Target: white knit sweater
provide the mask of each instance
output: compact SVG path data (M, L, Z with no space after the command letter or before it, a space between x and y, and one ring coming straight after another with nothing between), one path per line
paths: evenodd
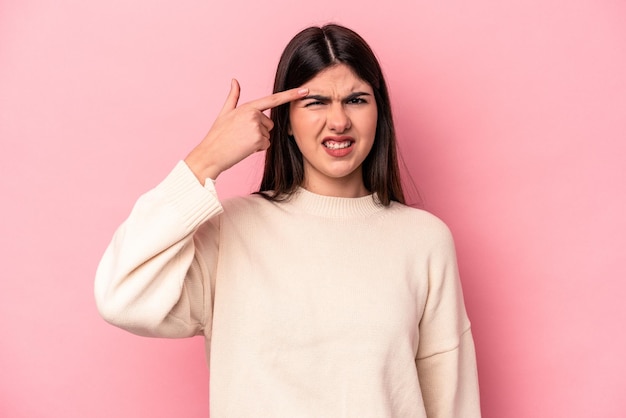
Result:
M118 230L99 264L95 285L96 302L104 319L138 335L165 337L204 335L210 370L210 410L212 418L261 417L475 418L480 416L477 376L473 340L464 307L452 238L445 224L426 212L395 203L388 207L379 206L371 196L351 199L315 195L301 188L288 202L272 203L257 195L220 202L211 181L203 188L183 161L179 163L162 183L139 199L129 217Z

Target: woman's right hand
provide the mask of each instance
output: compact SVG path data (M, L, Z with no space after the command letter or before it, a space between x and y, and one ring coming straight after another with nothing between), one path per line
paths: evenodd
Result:
M270 146L269 138L273 123L269 117L265 115L262 111L305 97L309 90L297 88L280 92L237 106L240 95L240 85L234 78L231 83L231 88L224 106L205 137L189 154L185 159L186 163L203 185L207 178L216 179L220 173L231 167L255 152L265 150Z

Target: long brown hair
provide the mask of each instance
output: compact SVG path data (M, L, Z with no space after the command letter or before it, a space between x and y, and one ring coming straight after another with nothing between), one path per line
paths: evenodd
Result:
M381 204L388 206L391 201L406 203L401 183L396 144L396 137L388 91L379 63L368 44L356 32L334 23L320 27L310 27L300 32L288 43L279 61L274 84L274 93L301 86L322 71L334 65L344 64L351 68L357 76L369 84L373 89L378 111L376 133L373 147L363 163L363 177L364 185L368 190L376 195ZM303 157L295 142L289 138L289 104L285 104L271 110L271 118L274 123L274 128L270 133L270 146L266 153L264 171L259 190L260 194L271 200L275 201L288 199L304 181Z

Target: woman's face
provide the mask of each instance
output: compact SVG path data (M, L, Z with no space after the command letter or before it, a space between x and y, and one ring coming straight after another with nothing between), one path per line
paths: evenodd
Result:
M302 86L309 89L309 95L290 104L290 121L289 134L293 136L303 156L304 170L304 187L315 193L332 196L353 197L363 196L369 193L363 185L362 164L373 146L377 123L377 106L372 88L368 83L357 77L349 67L340 63L321 72Z

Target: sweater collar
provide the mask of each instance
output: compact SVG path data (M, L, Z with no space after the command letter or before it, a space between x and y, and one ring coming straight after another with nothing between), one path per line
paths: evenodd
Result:
M313 193L303 188L299 188L291 197L287 204L295 209L312 215L333 218L344 218L365 217L381 211L384 207L373 194L362 197L354 198L350 198L326 196Z

